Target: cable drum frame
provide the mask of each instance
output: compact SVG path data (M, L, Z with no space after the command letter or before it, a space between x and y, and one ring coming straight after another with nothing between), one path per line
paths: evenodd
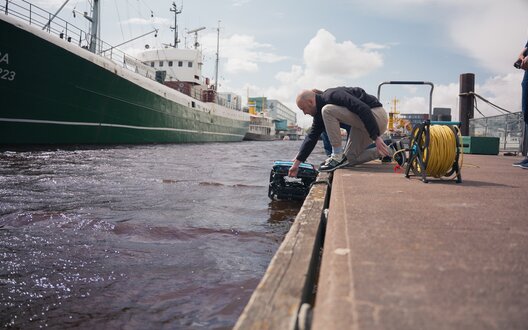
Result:
M448 125L455 135L456 143L456 157L451 170L444 176L451 176L456 172L457 183L461 183L462 181L460 170L462 169L459 161L462 150L457 132L454 126L460 126L460 122L447 122L437 121L431 122L430 120L432 116L432 97L434 88L434 84L432 82L422 81L388 81L378 84L377 97L380 101L381 86L389 84L396 85L426 85L430 86L429 101L429 119L416 127L413 131L413 136L410 144L409 155L407 158L407 166L405 174L406 178L410 177L409 172L412 170L415 175L422 176L422 180L424 183L428 183L427 174L426 170L431 152L423 152L429 148L430 138L430 125ZM422 147L417 141L421 141L424 134L425 141ZM416 129L418 129L418 136L415 135ZM426 157L425 162L423 157L425 153ZM420 169L416 167L420 165Z
M451 169L442 176L451 177L456 173L456 183L462 183L460 158L463 149L458 136L458 131L457 122L433 122L427 120L413 129L413 136L410 147L408 162L405 173L406 178L410 177L410 171L412 170L415 175L421 176L424 183L428 183L427 174L427 168L430 158L431 152L429 151L430 143L430 133L432 125L444 125L450 128L455 137L456 145L456 156Z

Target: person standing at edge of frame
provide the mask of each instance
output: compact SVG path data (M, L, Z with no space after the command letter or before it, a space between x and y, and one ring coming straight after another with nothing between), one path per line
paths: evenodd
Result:
M519 55L518 60L513 64L516 68L524 70L524 74L523 79L521 84L522 88L522 92L521 105L523 117L525 125L525 134L528 134L528 40L525 46ZM528 169L528 155L525 155L525 158L521 161L512 165L517 166L524 169ZM527 141L526 137L524 137L524 141Z

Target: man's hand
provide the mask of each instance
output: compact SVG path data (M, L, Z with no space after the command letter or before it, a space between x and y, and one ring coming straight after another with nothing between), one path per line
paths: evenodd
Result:
M288 176L291 177L297 177L299 166L301 162L299 160L295 159L294 161L293 159L293 164L290 168L288 172Z
M377 150L380 155L385 156L391 156L389 150L388 146L384 143L383 139L379 136L378 136L375 141L376 147Z
M521 63L521 69L526 70L528 70L528 56L524 57L524 58Z

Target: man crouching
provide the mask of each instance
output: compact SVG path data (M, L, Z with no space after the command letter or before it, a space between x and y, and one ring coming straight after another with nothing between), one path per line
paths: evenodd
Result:
M377 98L366 93L361 87L337 87L328 89L321 94L308 90L304 90L297 96L296 104L303 113L313 117L312 127L302 144L300 150L289 171L289 176L296 177L300 163L305 161L313 150L322 132L326 131L332 146L332 154L321 166L319 170L323 172L330 172L343 166L360 164L380 157L389 155L389 151L381 136L387 130L388 117L386 112ZM351 125L351 131L345 149L343 149L340 131L340 123ZM375 140L376 148L365 149Z

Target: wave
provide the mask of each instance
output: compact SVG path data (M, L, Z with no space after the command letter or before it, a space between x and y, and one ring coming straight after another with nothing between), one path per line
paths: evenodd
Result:
M199 185L204 186L222 186L238 188L260 188L267 187L267 185L258 185L244 184L238 183L232 184L228 184L217 182L199 182Z
M264 232L246 231L240 231L236 229L220 229L193 227L181 228L177 228L166 226L151 226L147 224L138 224L123 222L125 223L118 223L113 227L113 232L118 235L129 236L135 240L144 241L185 241L198 239L212 238L212 236L218 236L218 238L234 237L244 241L248 241L258 239L275 239L276 234Z

